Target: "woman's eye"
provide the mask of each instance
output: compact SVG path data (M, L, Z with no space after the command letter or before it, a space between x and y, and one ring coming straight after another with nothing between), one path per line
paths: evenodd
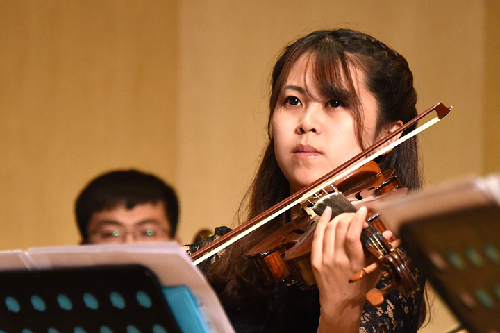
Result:
M326 105L328 108L328 106L333 108L337 108L341 106L343 104L340 101L333 99L329 101L328 101Z
M293 105L300 105L301 103L301 101L295 96L289 96L285 98L284 103L284 104Z

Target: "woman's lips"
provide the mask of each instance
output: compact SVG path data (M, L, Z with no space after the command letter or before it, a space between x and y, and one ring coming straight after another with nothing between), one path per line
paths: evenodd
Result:
M298 157L310 158L315 157L321 155L321 154L314 146L301 144L295 147L293 151L293 154Z

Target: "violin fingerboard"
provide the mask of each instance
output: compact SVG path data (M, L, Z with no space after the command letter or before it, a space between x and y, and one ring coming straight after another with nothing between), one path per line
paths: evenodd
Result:
M339 192L333 192L326 195L319 199L317 203L311 209L319 216L321 216L326 208L327 207L331 207L332 211L332 218L342 213L349 212L356 212L356 208L352 204L344 195Z

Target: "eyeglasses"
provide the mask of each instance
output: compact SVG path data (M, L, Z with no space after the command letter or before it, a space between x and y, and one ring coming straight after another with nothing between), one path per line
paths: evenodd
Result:
M144 242L165 241L170 239L168 230L164 229L159 226L153 225L149 225L147 226L139 227L133 230L127 230L126 228L114 226L106 226L100 229L98 229L89 233L89 241L93 244L118 244L126 242L128 234L133 236L134 241L139 242Z

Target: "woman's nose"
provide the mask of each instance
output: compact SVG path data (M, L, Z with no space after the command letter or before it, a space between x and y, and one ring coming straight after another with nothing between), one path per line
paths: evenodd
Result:
M305 109L303 114L299 121L296 131L300 134L304 134L310 132L317 134L321 133L321 123L319 117L321 112L320 108L322 107L318 105L310 105Z

